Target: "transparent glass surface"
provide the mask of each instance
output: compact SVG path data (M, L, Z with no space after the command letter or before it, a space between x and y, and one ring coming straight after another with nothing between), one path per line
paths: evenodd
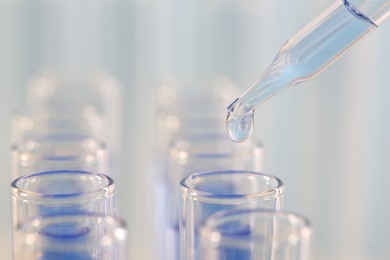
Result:
M80 171L50 171L24 176L13 181L11 185L12 209L12 216L13 228L17 227L32 217L40 215L67 214L83 212L95 212L107 214L111 214L115 212L114 197L114 181L106 175Z
M156 216L154 222L155 252L156 258L165 253L165 260L178 259L178 230L177 217L175 216L174 225L167 225L167 208L161 205L169 205L169 208L177 208L179 193L176 187L181 179L168 175L169 180L167 184L167 172L176 171L176 159L171 158L168 151L172 145L180 136L192 134L197 135L204 133L219 131L226 137L225 130L224 118L226 111L226 106L232 98L238 95L240 91L234 83L232 79L225 75L207 75L202 73L194 75L175 75L170 77L166 77L160 81L155 92L155 120L156 128L152 128L155 139L154 144L154 154L151 172L152 172L154 185L152 189L153 201L153 216ZM175 203L175 207L170 205Z
M48 69L37 73L29 80L24 103L13 112L11 126L11 142L15 143L32 137L50 135L82 135L89 136L105 141L109 155L108 161L112 174L119 178L121 164L120 157L121 153L123 113L122 100L122 86L116 78L104 70L94 70L82 72Z
M33 136L24 139L16 143L12 146L12 163L13 167L12 172L13 179L26 175L40 172L58 170L77 170L101 173L105 173L111 175L107 168L108 160L107 148L104 142L90 136L63 134L51 135L42 136Z
M208 172L193 174L181 181L180 185L181 197L181 212L179 224L180 236L180 259L186 260L203 259L199 257L199 229L203 221L209 216L218 211L231 209L248 208L265 208L279 210L282 208L282 201L284 190L284 186L281 180L273 176L249 171L216 171L212 172Z
M97 108L91 105L82 104L69 101L67 102L63 100L54 100L50 101L33 103L27 103L15 109L12 115L11 122L11 141L16 142L34 136L54 134L77 134L88 135L96 137L101 137L102 117Z
M261 259L284 260L309 260L309 243L311 230L309 220L304 216L291 212L260 209L240 209L238 210L229 210L215 213L205 220L200 230L200 248L199 259L218 260L250 260Z
M18 260L121 260L128 260L127 249L128 232L126 225L122 219L111 215L95 214L70 214L68 215L40 216L27 220L20 225L15 232L15 238L13 248L13 259Z
M166 237L165 241L166 253L166 259L178 259L178 247L179 243L178 234L179 234L180 198L179 184L181 180L193 173L197 172L221 170L226 168L234 170L242 169L260 171L263 165L263 148L261 143L254 138L243 144L238 144L230 141L226 133L204 132L206 133L192 134L179 136L173 141L169 150L169 163L165 174L166 200L166 207L164 213L168 217L164 224Z

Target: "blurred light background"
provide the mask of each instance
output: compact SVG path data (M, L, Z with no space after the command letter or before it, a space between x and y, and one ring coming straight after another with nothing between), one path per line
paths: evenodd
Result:
M286 40L334 1L202 0L85 0L74 1L54 0L0 0L0 173L0 250L2 259L10 259L11 246L9 237L10 211L10 119L13 109L23 101L29 80L42 70L51 69L81 73L93 71L107 71L121 83L124 93L122 156L122 174L119 186L119 212L127 221L130 227L130 241L131 259L158 259L158 253L153 247L153 190L151 185L156 177L153 171L155 145L156 115L155 93L160 81L166 77L211 76L226 76L231 78L243 91L255 81L271 62L278 50ZM311 259L390 259L388 242L390 211L390 190L387 186L390 182L390 120L388 116L390 91L388 76L390 69L390 22L387 21L318 77L280 94L256 110L256 126L254 134L263 141L265 148L265 171L281 178L286 184L285 208L307 215L312 221L314 233L312 244ZM207 86L198 86L207 90Z

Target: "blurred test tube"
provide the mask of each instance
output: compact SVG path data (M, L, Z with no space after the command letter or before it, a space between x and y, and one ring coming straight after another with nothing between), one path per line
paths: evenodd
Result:
M84 135L96 138L105 142L107 147L111 175L119 176L120 168L120 161L122 118L122 91L121 86L117 80L111 75L103 71L87 74L78 75L55 71L45 71L32 78L27 89L26 100L25 104L15 112L12 118L12 122L11 131L13 144L32 136L52 135L61 134Z
M53 134L42 136L30 136L20 141L13 144L12 149L12 163L13 167L12 171L13 179L26 175L44 171L63 170L79 170L100 173L104 173L111 176L111 172L108 170L107 153L106 146L104 142L89 136L65 134Z
M165 223L165 249L166 259L178 259L179 232L180 198L179 184L181 180L193 173L205 171L211 171L228 169L235 170L241 170L258 171L262 170L263 152L261 143L253 138L242 144L238 144L230 141L225 133L220 133L211 132L207 133L200 133L178 137L173 141L169 150L169 162L165 174L166 205L164 214L168 217Z
M166 250L162 242L166 240L163 235L166 222L161 216L165 216L167 211L167 207L161 206L166 204L166 199L171 196L173 192L177 194L175 201L179 200L177 191L167 187L165 170L169 167L169 151L171 142L180 136L184 135L206 133L211 131L216 132L216 131L225 132L225 111L230 99L235 97L241 91L229 77L223 75L211 77L198 75L191 77L168 77L162 80L159 85L156 92L156 122L157 122L155 134L155 151L151 170L153 179L153 216L159 216L154 219L154 231L156 253L156 257L160 257ZM177 247L175 244L175 249L170 249L166 259L175 259L171 252L177 252ZM171 242L167 242L170 246L171 248ZM178 179L176 185L181 180Z
M157 99L158 141L159 147L164 152L174 137L178 135L197 133L208 131L225 131L225 115L224 111L229 103L229 98L240 92L238 88L230 78L226 76L219 76L215 77L198 77L182 79L176 78L168 78L163 80L158 90Z
M78 214L44 216L39 216L28 220L20 224L15 232L15 242L13 252L13 259L18 260L118 260L128 260L127 247L128 233L125 222L121 219L111 215L76 213Z
M200 230L200 259L217 260L234 260L238 259L243 260L268 259L277 260L308 260L310 235L311 231L310 222L305 216L291 212L262 209L239 209L237 210L228 210L215 213L206 219Z

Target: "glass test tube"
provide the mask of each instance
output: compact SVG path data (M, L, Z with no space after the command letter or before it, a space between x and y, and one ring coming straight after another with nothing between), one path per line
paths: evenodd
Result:
M170 78L164 79L161 83L157 94L159 131L158 134L159 148L165 152L173 138L178 135L199 133L210 131L225 131L225 122L226 106L240 91L230 78L223 76L218 76L214 77L195 77L183 79L175 78Z
M169 164L166 173L166 203L168 207L165 211L167 211L168 217L166 221L165 240L165 249L166 259L179 259L178 253L179 251L179 233L180 199L179 183L183 179L191 174L196 172L220 170L224 169L262 171L263 152L261 143L253 138L242 144L238 144L230 141L225 133L200 133L198 134L188 135L176 138L172 144L169 153Z
M77 122L76 126L80 128L83 124L86 128L83 130L95 131L97 137L108 141L109 137L118 138L113 135L119 136L117 132L120 125L121 105L121 87L116 78L104 71L98 71L80 74L53 70L45 70L31 78L26 93L26 104L28 109L27 114L34 120L45 123L50 122L57 122L61 121L66 122ZM46 124L38 124L39 128ZM90 133L81 132L85 134L92 134ZM56 125L51 124L51 126L56 127Z
M115 212L114 197L114 181L109 177L105 175L81 171L50 171L24 176L13 181L11 185L12 205L12 220L14 229L31 218L40 215L56 215L77 213L84 212L96 212L106 214L112 214Z
M232 98L236 96L241 92L229 77L223 76L202 76L199 75L191 77L176 77L166 78L162 80L156 94L157 96L157 108L156 119L158 131L155 132L156 144L156 151L153 164L153 195L154 199L153 208L155 219L154 237L156 246L155 255L158 257L167 252L166 260L178 259L178 228L175 229L174 235L167 235L175 238L164 238L166 219L159 216L166 214L167 210L163 205L167 204L166 198L174 198L176 204L178 200L177 186L180 179L174 182L174 188L167 187L165 180L165 173L162 171L169 167L169 158L166 153L170 148L171 142L179 136L193 134L207 133L211 131L216 131L225 132L225 121L226 106ZM176 241L174 248L168 250L162 241L172 241ZM172 192L176 193L175 197L172 197ZM173 244L171 242L167 242L168 246Z
M36 136L32 136L15 143L12 147L12 153L13 175L14 179L22 176L44 171L63 170L77 170L100 173L108 173L107 160L108 156L106 146L104 142L90 136L63 134L51 134L53 135Z
M66 71L46 70L32 78L27 89L26 102L31 108L39 110L33 116L34 120L39 118L44 122L55 122L50 124L52 128L49 133L54 133L53 128L57 131L64 131L60 128L68 129L73 133L89 135L105 141L107 145L110 156L110 168L116 177L119 177L121 157L120 159L122 141L123 105L123 97L122 86L115 76L104 70L97 70L81 73ZM39 127L43 126L48 124L39 124ZM76 129L76 132L72 131L72 127ZM58 124L63 126L57 128ZM46 117L41 116L42 112Z
M310 229L309 220L304 216L290 212L261 209L240 209L238 210L229 210L216 213L206 219L200 230L200 259L217 260L234 260L238 259L243 260L268 259L277 260L308 260L309 251Z
M273 176L249 171L213 171L215 172L194 173L180 182L181 200L180 233L180 255L182 260L197 260L203 258L199 258L199 229L202 222L209 216L218 211L231 209L248 208L264 208L280 210L282 206L282 199L284 191L284 186L281 180Z
M102 136L100 132L102 127L102 116L97 109L97 108L91 105L80 104L62 101L50 101L52 102L40 103L28 103L19 107L13 112L11 120L11 142L14 143L33 136L40 136L53 134L58 135L66 134L75 135L75 134L93 136L98 138Z
M128 233L126 225L122 219L109 215L95 214L77 214L46 216L39 216L22 223L15 232L15 242L13 252L13 259L18 260L118 260L128 260L127 255L127 241Z
M31 79L27 90L25 106L20 107L14 113L12 117L11 136L11 143L13 144L32 137L48 135L81 135L90 136L102 140L106 143L106 149L109 155L108 160L110 171L110 176L114 176L117 180L120 176L120 167L122 116L122 89L120 84L115 77L104 71L95 71L92 73L79 74L62 71L56 71L46 70Z

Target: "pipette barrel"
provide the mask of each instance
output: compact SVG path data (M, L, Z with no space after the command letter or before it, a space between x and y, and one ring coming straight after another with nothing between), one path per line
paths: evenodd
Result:
M316 76L336 60L352 46L363 38L385 20L390 16L390 0L383 0L349 1L343 0L335 3L303 28L286 42L286 43L280 50L273 62L265 72L251 87L231 104L228 106L227 129L228 133L233 140L240 142L245 140L252 133L253 123L253 112L255 108L288 87L310 79Z

